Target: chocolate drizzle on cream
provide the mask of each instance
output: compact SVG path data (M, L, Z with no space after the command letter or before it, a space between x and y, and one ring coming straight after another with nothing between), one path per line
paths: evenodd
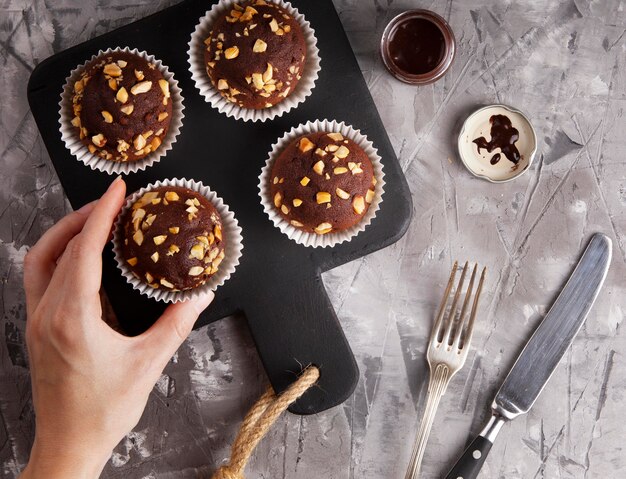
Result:
M484 137L480 137L473 140L477 147L479 155L481 149L485 149L490 153L499 148L504 156L515 165L519 163L521 156L515 144L519 138L519 131L513 127L510 119L504 115L492 115L490 119L491 128L490 132L491 140L487 141ZM490 163L494 165L500 161L500 154L496 154L491 159Z

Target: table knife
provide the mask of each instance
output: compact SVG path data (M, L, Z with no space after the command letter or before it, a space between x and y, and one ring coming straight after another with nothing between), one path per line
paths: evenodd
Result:
M528 412L545 386L562 357L584 322L602 286L610 264L612 245L610 238L602 234L594 234L589 244L565 286L517 359L496 395L492 405L492 416L485 427L469 446L446 477L446 479L472 479L476 478L496 437L504 423Z

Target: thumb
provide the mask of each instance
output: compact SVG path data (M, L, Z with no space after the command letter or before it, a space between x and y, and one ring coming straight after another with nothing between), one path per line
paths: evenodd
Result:
M191 332L194 325L199 316L206 307L211 303L214 298L214 293L210 291L195 298L183 302L179 302L169 305L161 316L142 336L146 347L153 352L157 363L163 369L167 363Z

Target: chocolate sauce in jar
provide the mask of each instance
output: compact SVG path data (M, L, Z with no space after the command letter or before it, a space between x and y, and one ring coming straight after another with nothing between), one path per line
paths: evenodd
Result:
M491 128L490 132L491 140L487 141L483 136L472 140L477 146L479 155L481 149L485 149L490 153L499 147L504 156L516 166L521 159L520 154L515 144L519 138L519 131L513 127L510 119L504 115L494 115L490 117ZM491 164L494 165L501 159L498 153L491 160Z
M396 78L406 83L417 85L429 84L443 77L449 69L455 56L456 45L453 33L447 22L441 17L432 11L417 9L404 12L393 18L385 28L381 41L380 53L385 66Z
M410 74L419 75L427 73L435 69L444 57L446 45L444 35L437 25L426 18L409 18L400 24L391 34L389 38L389 51L392 61L402 70Z

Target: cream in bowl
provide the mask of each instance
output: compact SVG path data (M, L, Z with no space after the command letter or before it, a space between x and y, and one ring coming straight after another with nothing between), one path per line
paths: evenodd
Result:
M474 175L496 183L509 181L519 176L530 167L534 158L537 148L536 134L528 118L518 110L502 105L491 105L477 110L465 120L458 139L458 148L461 159L469 171Z

